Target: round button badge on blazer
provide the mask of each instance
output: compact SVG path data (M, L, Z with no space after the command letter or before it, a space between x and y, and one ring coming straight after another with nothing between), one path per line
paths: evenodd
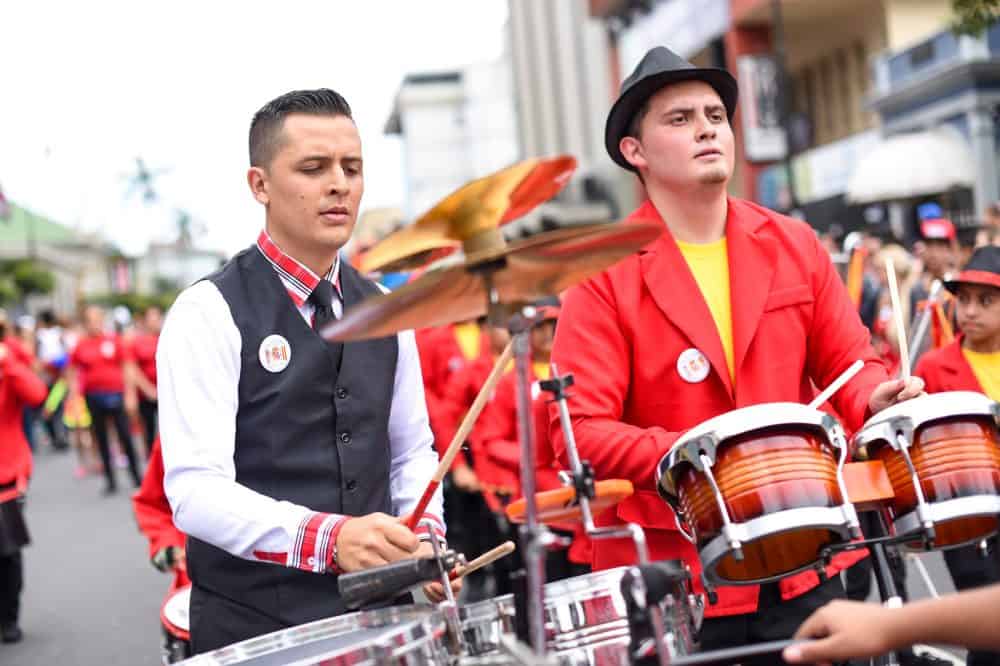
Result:
M698 383L704 380L708 376L710 369L710 364L708 360L702 352L695 348L688 348L679 355L677 362L677 370L683 380L689 383Z
M263 339L259 348L259 360L263 368L272 373L278 373L284 370L290 362L291 356L291 349L287 340L282 335L272 334Z

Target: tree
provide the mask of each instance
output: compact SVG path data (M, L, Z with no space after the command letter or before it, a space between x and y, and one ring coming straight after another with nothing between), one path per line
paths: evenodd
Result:
M0 304L8 305L19 302L29 295L51 293L54 288L55 280L53 274L30 259L19 259L0 262Z
M974 36L979 36L989 28L1000 16L1000 0L952 0L952 4L956 17L952 27L956 33Z

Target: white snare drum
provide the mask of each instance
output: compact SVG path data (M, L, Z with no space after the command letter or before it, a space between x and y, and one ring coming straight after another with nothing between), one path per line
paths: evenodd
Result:
M962 391L932 394L897 404L872 417L854 437L853 446L866 448L870 457L883 461L896 496L890 506L896 534L934 535L930 545L935 548L950 548L977 542L996 532L1000 523L1000 405L979 393ZM915 540L911 545L920 546L922 542Z
M411 605L360 612L326 619L256 637L209 653L201 654L183 663L195 666L220 666L234 664L261 666L320 666L357 666L383 664L398 666L447 666L449 658L445 645L446 622L443 614L429 606Z
M698 547L705 583L710 586L771 582L818 565L823 547L859 535L856 511L849 502L842 473L848 447L840 424L827 413L796 403L770 403L739 409L705 421L682 436L657 466L658 491L675 511L681 532Z
M562 666L629 664L628 646L631 640L626 603L620 587L628 567L620 567L546 584L544 611L546 636L550 653ZM689 654L694 650L696 634L700 624L700 603L695 602L690 593L689 581L686 572L683 578L679 577L673 590L662 605L664 610L665 642L672 657Z
M184 640L190 640L190 619L189 615L191 591L191 584L180 588L167 598L161 610L161 621L165 629L175 636Z

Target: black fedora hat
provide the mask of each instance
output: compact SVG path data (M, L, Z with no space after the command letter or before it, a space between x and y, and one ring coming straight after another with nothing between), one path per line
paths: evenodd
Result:
M994 246L985 246L976 250L966 265L958 275L952 279L944 282L944 286L952 293L956 293L959 286L963 283L985 285L1000 288L1000 247Z
M655 47L646 53L630 76L623 81L619 96L609 112L605 130L605 142L608 153L617 164L628 170L636 170L623 156L619 147L620 140L626 135L633 118L641 107L652 95L665 86L677 82L693 80L703 81L713 87L720 97L731 121L736 107L738 95L737 82L728 71L716 68L700 68L695 66L665 47Z

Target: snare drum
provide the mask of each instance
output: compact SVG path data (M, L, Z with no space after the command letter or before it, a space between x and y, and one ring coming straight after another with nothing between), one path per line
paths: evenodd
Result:
M190 656L190 623L189 616L191 588L189 584L174 590L166 599L161 609L161 623L165 636L163 648L163 663L168 664L176 663Z
M184 663L196 666L241 664L257 666L284 666L288 664L299 666L352 666L390 664L394 666L447 666L449 659L445 644L446 622L443 613L427 605L410 605L366 611L321 620L264 635L194 657Z
M833 416L797 403L769 403L735 410L704 422L682 436L657 466L657 489L675 511L680 531L698 548L705 581L711 585L733 585L771 582L818 565L823 547L847 540L858 533L857 513L848 500L842 472L848 448L842 428Z
M626 603L621 591L621 581L628 568L620 567L546 584L544 610L546 637L549 653L561 666L629 664L628 646L631 638ZM679 576L671 593L662 604L664 611L665 642L672 657L690 654L695 649L695 636L700 625L700 604L691 596L688 576L685 571L684 577Z
M855 447L866 447L870 457L880 459L886 467L896 498L890 503L894 530L898 535L917 534L933 526L933 547L944 549L977 542L998 531L1000 511L1000 405L980 393L959 391L927 395L892 406L871 418L852 440ZM915 541L911 545L915 547L923 545Z
M515 632L514 620L515 606L513 595L510 594L462 606L459 610L463 641L463 652L470 656L480 656L496 653L500 648L500 637L504 634Z

